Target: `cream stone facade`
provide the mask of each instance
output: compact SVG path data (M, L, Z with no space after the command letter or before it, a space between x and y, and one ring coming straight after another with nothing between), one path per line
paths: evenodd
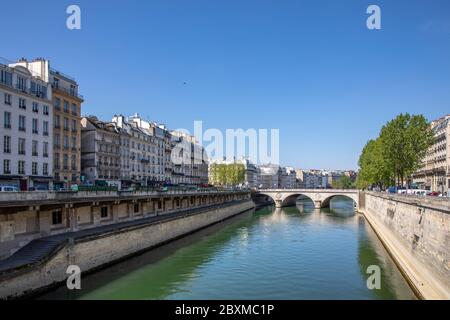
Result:
M435 140L434 144L430 147L424 159L423 159L421 168L413 174L413 182L421 188L427 189L431 191L435 191L449 194L450 186L450 115L446 115L437 120L431 122L431 130L433 131Z

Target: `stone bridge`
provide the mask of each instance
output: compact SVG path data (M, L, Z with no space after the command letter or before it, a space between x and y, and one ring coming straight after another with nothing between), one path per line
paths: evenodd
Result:
M359 191L351 189L288 189L263 189L257 191L255 195L270 197L274 202L277 208L278 207L294 206L298 197L303 196L310 198L313 202L316 209L318 209L329 206L331 199L336 196L344 196L353 200L357 208L359 207Z

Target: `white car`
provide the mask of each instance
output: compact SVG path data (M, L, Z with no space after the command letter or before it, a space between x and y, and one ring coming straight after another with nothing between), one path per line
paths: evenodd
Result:
M19 189L17 187L13 186L0 186L0 192L19 192Z

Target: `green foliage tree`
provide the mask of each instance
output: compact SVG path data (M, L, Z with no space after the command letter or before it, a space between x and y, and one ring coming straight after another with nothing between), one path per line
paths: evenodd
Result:
M335 189L351 189L354 187L354 183L351 181L350 177L344 175L337 180L332 182L332 188Z
M214 163L210 165L210 183L214 185L237 185L245 182L245 166L240 163L224 164L220 164Z
M385 124L382 128L378 138L374 140L370 140L363 149L358 163L360 168L357 181L357 187L362 188L366 188L370 186L377 186L381 187L396 184L403 185L407 177L417 170L423 157L425 156L428 149L433 143L433 134L430 129L427 121L423 115L410 115L407 113L399 115L394 119Z

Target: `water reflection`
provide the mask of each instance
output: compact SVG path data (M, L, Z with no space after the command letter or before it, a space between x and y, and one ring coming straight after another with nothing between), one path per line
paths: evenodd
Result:
M414 296L387 253L362 216L355 214L353 202L336 197L332 199L328 209L315 210L312 201L300 198L295 207L277 209L269 207L242 215L129 260L83 278L81 291L76 293L60 288L41 297L45 299L410 299ZM366 285L367 267L374 264L379 265L382 271L381 290L369 290Z

